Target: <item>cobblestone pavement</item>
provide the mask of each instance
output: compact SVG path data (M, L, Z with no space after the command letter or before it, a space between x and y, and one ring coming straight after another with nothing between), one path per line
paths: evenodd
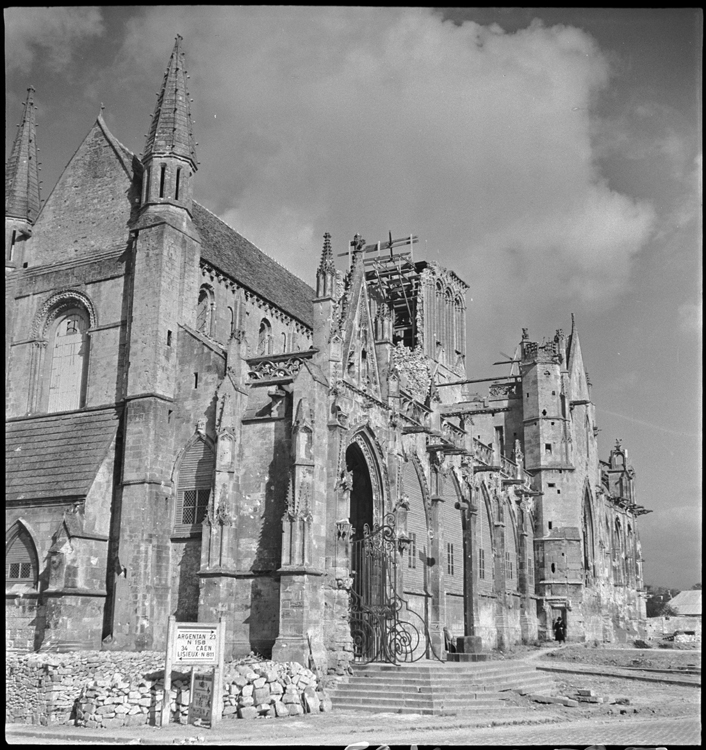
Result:
M99 735L68 727L21 727L17 725L6 728L7 744L33 745L124 744L199 744L237 746L329 746L342 748L357 742L368 742L372 749L384 744L400 746L423 745L448 746L498 746L548 745L559 747L571 745L584 748L590 745L647 746L701 745L701 723L699 717L689 716L670 718L644 719L583 720L539 725L485 727L459 726L452 727L424 726L422 721L415 731L415 722L377 721L375 716L359 717L357 725L350 715L339 717L338 726L323 722L278 722L276 732L241 732L241 726L222 725L212 734L206 728L197 732L194 727L171 727L165 731L152 729L139 732L106 732ZM268 722L269 731L275 724Z
M655 746L692 745L701 746L701 723L699 718L691 717L668 718L624 721L608 721L599 725L596 721L583 721L540 726L514 727L498 727L490 729L476 729L466 730L465 740L475 745L551 745L558 747L565 745L574 745L585 747L591 745L644 745ZM459 735L440 732L434 741L441 745L460 744L462 739Z

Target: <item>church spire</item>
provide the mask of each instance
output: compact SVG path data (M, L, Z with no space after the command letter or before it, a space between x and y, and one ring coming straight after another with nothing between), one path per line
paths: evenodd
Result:
M143 177L142 208L150 206L170 206L186 210L190 215L192 204L192 179L197 167L188 92L186 86L187 76L184 64L184 55L181 49L182 36L177 35L156 105L142 160L145 170Z
M30 86L28 93L21 122L20 122L10 157L6 165L5 184L5 218L19 219L31 226L37 218L40 208L39 178L37 157L34 88Z
M143 161L153 157L172 156L188 160L195 172L197 166L189 103L190 101L186 83L187 76L184 64L184 54L180 47L182 37L177 35L173 49L158 98L146 144Z

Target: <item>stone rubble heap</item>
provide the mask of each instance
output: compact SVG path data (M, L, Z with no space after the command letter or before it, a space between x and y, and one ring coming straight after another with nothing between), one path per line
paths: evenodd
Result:
M35 654L9 657L6 666L6 723L73 724L94 728L159 724L164 692L164 654L160 652L75 652L62 654ZM322 688L315 673L295 662L280 663L247 658L225 665L223 679L223 718L281 717L330 710L331 701ZM190 695L190 672L173 671L170 695L170 721L181 723L188 722Z
M275 717L296 715L330 709L330 700L317 690L317 677L313 672L294 662L280 663L267 661L258 663L235 663L225 666L223 683L223 717L239 718ZM84 688L77 703L76 718L77 725L91 728L158 724L162 709L164 690L163 669L159 674L132 679L117 672L109 679L99 679ZM170 693L170 722L187 723L189 718L190 690L190 674L173 671Z
M156 671L164 668L164 652L117 652L83 651L64 653L8 654L6 660L6 723L46 724L62 724L71 723L75 704L85 685L105 675L117 671L135 676Z

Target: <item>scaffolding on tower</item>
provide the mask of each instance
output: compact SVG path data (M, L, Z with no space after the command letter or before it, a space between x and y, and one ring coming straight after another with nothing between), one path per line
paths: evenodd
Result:
M414 259L414 244L418 238L412 235L394 240L390 232L388 241L384 241L365 246L363 259L366 279L369 289L377 291L379 296L390 307L393 317L393 343L401 342L405 346L413 348L417 342L416 313L420 274Z

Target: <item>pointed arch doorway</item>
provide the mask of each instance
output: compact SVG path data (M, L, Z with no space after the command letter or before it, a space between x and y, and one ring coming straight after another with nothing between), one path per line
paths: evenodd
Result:
M346 469L352 481L352 487L350 493L350 521L354 529L353 540L359 540L363 538L365 527L372 528L374 515L374 504L372 480L368 465L359 442L353 441L346 450Z
M375 661L393 663L415 661L425 654L419 643L425 641L423 620L415 625L409 619L417 616L409 609L398 588L398 569L400 562L400 552L397 519L394 513L383 514L382 482L375 453L363 435L358 434L347 448L345 458L350 491L350 521L353 528L350 550L350 568L353 581L351 591L350 624L354 648L354 662L366 663Z

